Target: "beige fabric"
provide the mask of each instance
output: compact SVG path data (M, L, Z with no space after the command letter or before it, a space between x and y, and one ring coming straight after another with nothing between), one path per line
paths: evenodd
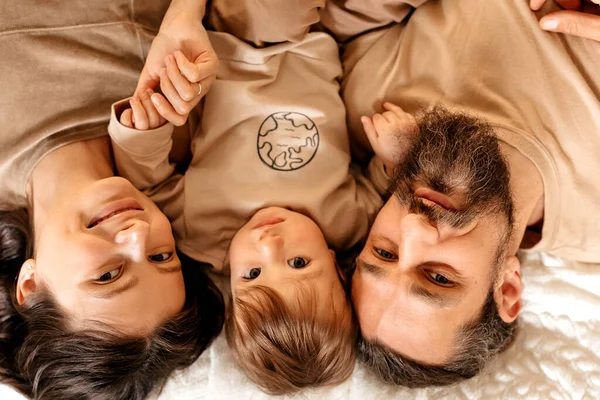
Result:
M381 203L380 195L365 177L350 167L349 141L345 121L345 113L337 81L342 72L336 42L324 33L309 33L302 42L279 44L258 50L227 33L208 32L221 62L217 79L205 97L200 126L192 140L193 159L184 177L175 173L168 161L172 128L169 124L152 131L136 131L120 125L117 118L125 103L115 105L109 131L112 137L118 173L148 192L171 220L180 249L189 256L220 269L226 264L226 254L232 236L256 211L269 206L287 207L310 216L321 228L329 245L338 250L347 249L365 237ZM380 189L385 189L382 164L374 161L368 171Z
M25 189L28 178L36 163L48 152L71 142L105 135L111 103L130 94L134 90L154 33L158 30L162 16L168 7L170 1L89 0L59 1L1 0L0 5L0 79L1 83L0 100L0 207L11 208L25 205Z
M415 8L429 0L328 0L326 6L321 12L321 23L329 32L335 36L338 41L344 42L358 35L363 34L369 31L384 27L393 23L398 23L404 20L410 13Z
M325 0L213 0L208 8L207 22L210 28L216 31L229 33L241 39L260 46L270 43L293 42L301 41L308 32L311 26L319 21L319 11L325 4Z
M345 75L342 86L350 127L356 143L363 143L363 157L368 148L359 117L381 110L380 105L383 100L395 102L411 112L438 102L461 107L493 122L501 139L519 150L537 166L543 178L545 190L545 214L542 240L534 249L585 262L600 261L600 74L600 42L544 32L538 28L538 20L548 12L556 10L557 6L550 1L541 12L533 13L528 6L528 0L443 0L428 2L416 10L407 23L363 36L348 45L345 56Z

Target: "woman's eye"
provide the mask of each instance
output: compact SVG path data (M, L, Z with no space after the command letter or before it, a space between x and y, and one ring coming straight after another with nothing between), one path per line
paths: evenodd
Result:
M257 278L261 273L261 268L252 268L244 273L243 278L248 280L252 280Z
M431 272L428 272L428 274L434 282L444 286L452 285L454 283L444 276L440 274Z
M151 255L147 258L151 261L154 262L161 263L169 261L173 258L173 252L165 252L159 254Z
M119 276L122 269L122 267L118 268L105 273L98 278L96 280L97 283L104 284L109 283L115 280Z
M293 268L298 269L305 268L309 263L307 260L301 257L296 257L289 260L288 261L288 265Z
M395 255L385 250L381 249L375 248L375 252L381 257L385 259L391 260L395 259Z

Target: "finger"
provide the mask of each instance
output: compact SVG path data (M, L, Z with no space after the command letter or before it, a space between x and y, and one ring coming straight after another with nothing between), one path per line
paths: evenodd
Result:
M379 130L379 129L388 124L387 120L386 119L383 115L378 113L379 114L375 114L372 118L373 126L374 124L375 128Z
M139 130L148 130L148 121L146 113L142 104L138 97L135 96L130 99L130 103L132 110L132 122L135 128Z
M540 20L540 25L542 29L549 31L563 33L590 39L600 41L600 16L570 11L559 11L554 13L549 14Z
M129 108L125 110L124 110L120 118L120 123L125 126L129 128L134 128L134 126L132 120L132 110L133 109Z
M385 110L394 112L397 115L402 115L406 113L402 108L394 104L389 102L385 102L383 105L383 106Z
M168 76L164 68L161 72L160 86L164 96L171 104L173 109L179 114L186 117L189 112L193 107L181 98L175 88Z
M362 115L361 120L365 133L372 147L376 147L378 135L372 120L371 118Z
M149 125L149 129L154 129L162 125L161 120L162 119L149 97L153 94L153 90L148 89L143 92L138 96L143 106L146 113Z
M185 55L177 50L174 54L177 64L182 74L191 82L198 82L216 74L218 67L218 60L214 53L205 52L199 56L192 62L185 57Z
M399 123L399 119L395 112L389 111L385 111L385 112L381 114L389 125L395 125Z
M535 11L539 10L544 4L547 1L545 0L530 0L530 8Z
M161 116L165 119L171 123L176 126L180 126L184 125L187 119L187 115L181 115L177 113L173 107L165 97L158 93L154 93L151 97L152 102Z
M172 55L168 55L165 60L167 68L167 74L171 82L182 100L186 101L190 101L197 95L198 89L197 85L190 82L187 78L183 76L177 63L175 59Z
M144 67L140 75L136 89L134 94L137 94L148 89L154 90L158 86L159 82L159 76L151 76L151 75L146 67Z

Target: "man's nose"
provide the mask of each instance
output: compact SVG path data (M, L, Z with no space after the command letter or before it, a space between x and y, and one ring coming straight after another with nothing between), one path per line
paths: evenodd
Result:
M399 264L407 267L420 264L425 257L432 251L432 249L440 240L438 229L433 225L423 216L411 213L404 216L400 222L400 226L398 242L399 246L398 252Z
M260 254L265 258L265 262L269 263L273 263L280 259L281 251L283 247L283 239L281 236L271 235L263 235L257 242L257 248Z
M132 259L136 261L143 261L146 257L146 243L150 228L148 223L137 219L136 221L130 222L120 230L119 230L115 236L115 242L120 245L129 256Z

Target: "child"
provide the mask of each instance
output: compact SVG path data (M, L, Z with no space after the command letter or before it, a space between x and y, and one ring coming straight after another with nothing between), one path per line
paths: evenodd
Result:
M236 358L248 376L268 392L275 394L291 393L304 387L338 383L347 378L353 371L357 328L334 252L348 249L362 240L381 205L381 197L370 181L351 166L344 110L337 81L342 73L335 41L324 33L309 33L298 43L285 42L257 49L226 33L208 32L221 63L217 79L201 104L199 125L192 137L192 160L185 175L178 174L168 160L173 126L151 124L146 115L156 112L147 94L131 101L131 112L126 101L114 104L110 130L118 172L152 196L172 222L179 248L186 255L222 271L229 265L233 300L228 309L227 336ZM374 158L367 173L379 188L386 188L387 179L382 162ZM166 61L166 74L161 75L166 85L174 77L185 80L178 67L179 55ZM388 118L375 124L372 129L388 127ZM151 126L148 131L135 130L138 125ZM387 111L391 121L395 111Z

